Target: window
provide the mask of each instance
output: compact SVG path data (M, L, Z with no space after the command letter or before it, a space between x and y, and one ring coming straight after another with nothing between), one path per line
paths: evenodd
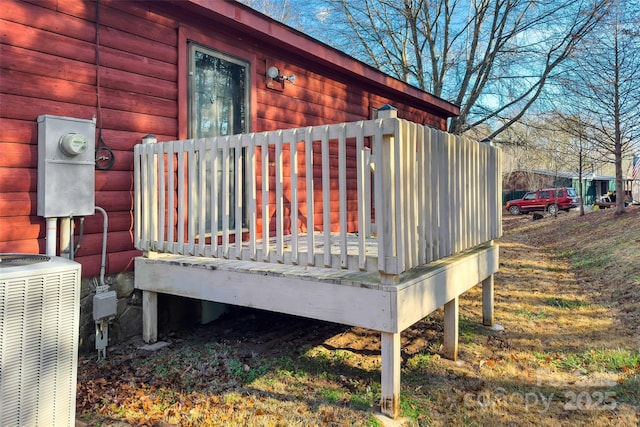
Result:
M228 56L215 51L191 43L190 80L190 104L189 133L191 138L196 138L231 135L247 132L248 122L247 111L249 103L248 63Z
M189 49L190 56L188 77L189 99L188 133L190 138L201 138L231 135L249 132L250 115L248 110L249 104L249 63L190 42ZM231 209L229 224L231 228L235 227L235 220L233 213L236 202L234 193L235 185L234 157L230 159L231 168L229 179L230 187L229 205ZM218 219L218 229L222 229L222 193L218 197L218 210L221 214ZM222 157L218 156L217 170L218 170L217 182L222 184ZM207 170L206 180L211 180L211 170ZM210 205L210 195L207 191L206 206ZM209 217L205 221L210 224Z
M540 191L540 195L539 198L542 199L549 199L551 196L551 191Z
M525 200L532 200L536 199L536 193L527 193L524 197Z

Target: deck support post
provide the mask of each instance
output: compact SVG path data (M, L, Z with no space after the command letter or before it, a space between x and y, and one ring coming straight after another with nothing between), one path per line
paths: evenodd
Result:
M400 381L401 359L401 352L400 333L393 333L381 332L381 356L382 361L381 376L381 390L382 394L380 404L382 413L392 418L398 418L400 410Z
M142 297L142 306L143 310L142 317L143 322L142 329L143 341L147 343L153 343L157 341L157 300L158 294L155 292L143 290Z
M483 318L482 323L486 326L493 326L494 322L494 281L493 274L488 277L482 281L482 310Z
M443 353L445 357L454 361L457 360L458 350L459 322L459 301L457 296L444 305L444 332Z

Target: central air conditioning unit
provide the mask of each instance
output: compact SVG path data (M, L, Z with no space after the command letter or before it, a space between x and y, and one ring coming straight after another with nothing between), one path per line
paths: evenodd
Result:
M79 312L81 265L71 260L52 256L19 254L0 254L0 426L6 427L21 426L74 426L75 420L78 340L79 334Z

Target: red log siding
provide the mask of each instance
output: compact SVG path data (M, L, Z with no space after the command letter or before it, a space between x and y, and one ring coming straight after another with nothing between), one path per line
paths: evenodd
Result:
M37 174L36 169L16 168L0 168L0 192L36 192L37 186ZM3 212L0 212L0 216L5 216Z
M15 192L11 192L9 193L0 193L0 210L3 216L23 216L36 215L37 202L36 193L24 192L19 193Z
M0 92L2 107L0 114L0 252L44 252L44 218L37 217L37 116L46 114L85 118L97 116L104 142L112 148L117 160L109 171L96 171L96 203L109 213L107 272L114 273L132 268L132 259L137 253L132 242L133 147L145 134L154 133L160 141L186 137L187 110L186 67L188 39L251 62L251 131L258 131L369 119L374 109L388 103L398 107L398 116L444 129L446 118L412 105L425 105L408 95L332 69L320 57L316 62L312 53L283 50L281 45L270 42L258 32L260 27L271 34L271 22L234 3L213 3L222 9L236 8L235 21L189 3L144 2L105 0L100 2L99 53L100 65L96 66L96 3L79 0L4 0L0 13ZM82 263L84 277L99 274L103 216L97 214L86 219L84 239L76 259ZM296 74L295 85L287 83L284 92L266 88L266 60L280 67L283 74ZM320 179L314 181L315 203L322 204L322 187ZM304 180L299 183L301 201L306 199ZM337 162L337 147L332 147L331 160ZM350 180L347 191L353 192L356 186ZM356 153L350 153L348 163L354 162ZM337 200L337 191L331 191L330 198ZM322 225L322 216L315 218L317 225ZM288 163L283 174L290 175ZM328 48L318 45L316 51Z

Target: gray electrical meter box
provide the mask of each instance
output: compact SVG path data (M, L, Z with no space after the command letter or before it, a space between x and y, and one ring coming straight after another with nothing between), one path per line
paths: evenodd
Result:
M42 115L37 118L38 124L38 200L37 215L46 217L86 216L95 214L95 121L75 118L47 115Z

